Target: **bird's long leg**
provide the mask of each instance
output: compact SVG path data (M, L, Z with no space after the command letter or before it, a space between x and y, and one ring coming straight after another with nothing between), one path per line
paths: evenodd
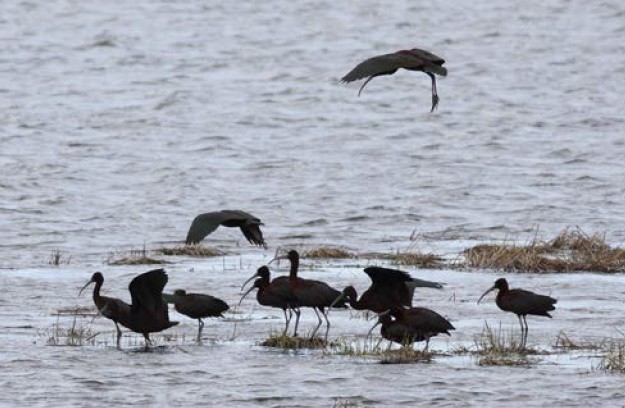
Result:
M523 323L523 321L521 315L517 315L518 317L521 328L521 340L520 347L518 348L523 349L524 347L525 333L525 329Z
M116 327L117 331L117 342L116 342L118 350L119 349L121 349L120 344L121 339L122 335L122 333L117 322L115 322Z
M365 81L359 90L358 94L358 98L359 97L362 91L367 84L369 82L375 77L378 75L372 75Z
M310 338L314 338L318 330L321 326L323 322L320 316L316 307L313 307L313 309L318 319L318 324L313 331L310 337Z
M286 323L285 328L283 332L283 336L286 336L292 315L292 311L289 307L288 310L289 312L287 316L287 311L286 307L283 311L285 317L285 321Z
M201 318L199 318L198 321L198 331L197 342L200 343L201 341L201 337L202 331L204 327L204 324Z
M435 76L433 73L427 72L425 73L431 78L432 82L432 105L431 112L433 112L436 108L438 104L439 100L439 98L437 92Z
M523 318L523 320L525 324L525 338L523 344L523 348L525 349L527 341L528 333L528 326L526 318L526 315L524 315Z
M143 335L145 339L145 351L147 351L149 350L149 346L151 343L151 341L149 337L149 333L143 333Z
M297 330L299 323L300 316L301 312L299 308L295 308L294 311L296 314L296 319L294 333L294 337L297 337Z
M326 343L328 338L330 327L331 326L328 318L329 308L327 312L324 311L323 308L321 310L326 321L326 330L325 337Z
M424 349L423 348L423 353L426 353L428 350L429 346L430 336L426 336L426 343Z

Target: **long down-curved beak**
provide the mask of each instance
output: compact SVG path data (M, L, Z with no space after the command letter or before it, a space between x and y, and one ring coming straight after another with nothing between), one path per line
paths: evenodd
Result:
M494 286L490 288L485 292L483 293L479 299L478 298L477 304L479 304L482 299L483 298L489 293L497 288Z
M78 296L80 296L84 289L86 289L92 282L93 284L93 280L89 280L79 291Z
M239 303L238 301L238 306L240 306L244 298L257 287L253 286L247 290L242 296L240 299Z
M288 259L288 256L286 255L282 255L280 256L276 256L270 260L267 264L270 264L274 262L274 261L285 260L283 259Z
M329 308L330 309L331 309L338 303L345 298L345 296L342 292L331 304Z
M243 285L242 285L240 290L243 291L243 290L248 283L252 281L252 280L258 276L259 275L255 273L255 274L250 277L250 278L245 281Z
M370 337L374 329L382 323L381 319L379 318L389 313L390 311L390 309L375 315L378 317L378 320L370 330L368 331L367 336L368 337Z

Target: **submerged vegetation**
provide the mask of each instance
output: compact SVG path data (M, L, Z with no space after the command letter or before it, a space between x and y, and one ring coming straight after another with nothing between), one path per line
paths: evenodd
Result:
M317 349L324 348L330 344L325 339L318 337L308 337L290 336L282 334L271 334L269 338L259 344L262 346L286 349Z

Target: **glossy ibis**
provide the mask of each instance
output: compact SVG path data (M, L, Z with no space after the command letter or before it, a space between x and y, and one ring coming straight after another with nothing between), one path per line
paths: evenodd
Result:
M357 300L357 292L353 286L347 286L336 300L347 299L351 307L357 310L370 310L376 313L381 313L397 306L412 306L412 299L414 295L415 288L422 287L441 289L444 286L440 283L413 278L406 272L394 269L372 266L364 269L364 271L370 278L372 282L371 286Z
M243 211L237 210L224 210L220 211L206 213L196 216L191 225L186 238L186 244L197 244L221 225L225 227L239 227L245 237L251 244L261 246L266 248L266 246L260 226L264 224L256 217Z
M129 285L132 303L130 305L118 299L101 296L100 291L104 279L100 272L93 273L91 280L79 291L83 290L92 283L96 283L93 293L93 300L101 314L117 323L117 344L119 348L121 333L118 324L143 335L146 341L146 349L150 343L149 333L162 331L179 323L169 321L167 304L163 301L162 294L163 289L168 279L164 269L156 269L139 275L133 279Z
M521 348L525 348L527 340L528 328L526 317L528 314L541 316L552 317L548 312L555 310L555 305L558 301L550 296L540 295L533 292L520 289L510 289L507 281L503 278L500 278L495 281L494 285L490 288L479 298L478 303L489 293L494 290L498 289L499 291L496 297L496 304L502 310L517 314L521 328L522 339L521 344Z
M447 69L443 67L444 59L428 51L416 48L408 50L403 50L370 58L360 63L340 80L343 82L350 82L368 77L360 89L358 95L360 94L369 81L378 76L394 74L398 69L402 68L412 71L420 71L426 73L432 79L432 106L431 111L434 111L438 104L439 98L437 93L435 75L447 76Z
M244 293L239 302L239 306L243 299L252 291L256 288L258 289L257 296L258 303L264 306L276 307L283 310L286 325L282 335L286 335L292 316L292 311L296 312L297 320L299 320L300 311L296 300L289 286L288 277L279 277L270 282L270 272L268 266L261 266L254 275L250 278L242 285L241 290L252 280L256 278L252 287Z
M287 255L274 258L271 262L280 259L288 259L290 262L290 273L288 278L289 286L293 293L300 307L308 307L313 308L318 319L318 324L309 337L313 338L323 323L318 311L322 314L326 322L326 331L325 338L327 339L330 327L330 323L327 314L326 309L333 307L345 307L344 301L336 301L341 294L341 292L320 281L300 278L297 276L300 258L299 253L295 250L289 250ZM295 335L297 335L297 330L299 319L299 315L296 320Z
M428 350L430 338L442 333L450 335L449 331L456 329L449 321L439 314L429 309L420 307L411 308L395 307L381 314L377 323L370 329L369 334L373 331L374 328L381 324L381 333L382 337L392 342L400 343L403 346L407 346L415 342L426 341L424 352Z
M197 342L201 341L201 335L204 325L202 318L211 317L223 317L223 313L229 309L229 305L221 299L208 295L204 294L188 293L184 290L178 289L171 295L165 295L163 296L168 302L173 303L176 311L191 318L198 320L198 329Z

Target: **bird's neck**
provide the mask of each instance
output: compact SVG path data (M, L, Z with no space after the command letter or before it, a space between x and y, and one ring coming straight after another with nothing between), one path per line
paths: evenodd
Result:
M103 282L99 281L95 283L95 286L93 292L93 297L94 303L98 304L102 298L100 294L100 290Z
M299 260L297 259L293 259L292 261L291 259L290 274L290 278L297 278L297 274L299 266Z

